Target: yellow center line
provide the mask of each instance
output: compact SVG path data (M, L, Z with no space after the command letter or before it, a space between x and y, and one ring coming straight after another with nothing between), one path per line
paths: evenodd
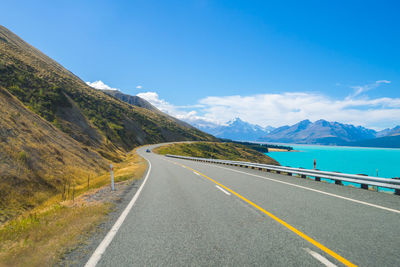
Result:
M296 234L312 244L342 263L347 266L357 266L343 257L331 250L305 234L289 224L256 204L249 200L227 187L207 176L198 171L191 168L185 165L173 162L191 170L196 173L213 182L223 188L254 207L270 217L271 218L284 226Z

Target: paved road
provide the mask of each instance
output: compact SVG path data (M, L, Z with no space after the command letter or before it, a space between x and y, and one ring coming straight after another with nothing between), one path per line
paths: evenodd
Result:
M216 165L164 157L151 153L145 153L145 147L138 152L151 162L152 168L140 194L126 218L98 262L96 266L163 266L167 265L180 266L231 266L320 266L334 264L339 266L345 263L363 266L400 266L400 213L379 208L379 206L400 210L400 197L392 195L328 184L241 168ZM377 205L377 207L351 201L353 199ZM322 192L307 190L307 188L315 189ZM343 196L350 199L339 198L335 196Z

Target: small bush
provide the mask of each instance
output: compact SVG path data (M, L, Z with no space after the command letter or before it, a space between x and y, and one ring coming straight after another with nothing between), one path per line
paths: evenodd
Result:
M26 152L24 151L20 151L22 152L19 152L18 156L18 160L24 163L27 163L28 159L28 156Z

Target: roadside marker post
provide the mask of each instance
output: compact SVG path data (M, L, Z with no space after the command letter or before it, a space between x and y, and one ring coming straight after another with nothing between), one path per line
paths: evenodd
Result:
M113 192L115 190L114 185L114 181L113 168L112 164L110 164L111 172L111 188Z

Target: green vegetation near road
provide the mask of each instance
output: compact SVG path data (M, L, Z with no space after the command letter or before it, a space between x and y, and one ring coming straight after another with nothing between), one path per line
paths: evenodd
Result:
M219 139L223 142L225 142L239 144L244 145L250 148L260 152L263 153L268 153L269 151L269 149L274 149L292 151L294 147L288 146L277 145L271 144L263 144L250 142L234 141L229 139L221 138Z
M279 165L278 162L262 153L255 150L247 147L244 145L233 143L203 142L194 142L192 143L183 143L171 144L159 147L153 150L155 152L163 155L168 154L207 158L222 159L229 160L246 161L259 163Z

